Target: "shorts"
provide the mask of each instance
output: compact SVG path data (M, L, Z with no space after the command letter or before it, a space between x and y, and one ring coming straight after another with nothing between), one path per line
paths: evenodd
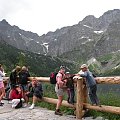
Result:
M4 88L4 84L3 81L0 81L0 88Z
M59 96L63 96L64 94L64 90L62 88L58 88L58 87L57 83L55 87L55 91L58 97Z
M33 97L33 93L31 91L30 93L25 96L29 97Z
M29 96L29 98L34 96L40 99L42 99L42 93L41 95L36 93L36 94L32 92L30 92L30 93L26 95L28 98Z
M28 91L28 85L20 85L22 90L24 91Z

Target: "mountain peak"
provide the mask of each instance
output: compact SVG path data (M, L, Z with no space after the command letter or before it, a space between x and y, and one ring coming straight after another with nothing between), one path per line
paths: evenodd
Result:
M114 10L109 10L102 15L106 15L113 14L120 13L120 9L112 9Z
M0 22L3 24L9 25L9 23L4 19Z

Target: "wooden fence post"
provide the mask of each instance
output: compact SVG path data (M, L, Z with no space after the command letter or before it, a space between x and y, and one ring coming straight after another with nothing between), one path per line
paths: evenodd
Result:
M76 118L78 119L82 119L83 113L83 79L82 78L78 78L77 81L77 91L76 95L77 99L76 97L77 102L76 100L77 103L76 104Z
M85 84L83 88L83 97L84 95L83 99L83 103L87 103L88 101L88 92L86 84Z

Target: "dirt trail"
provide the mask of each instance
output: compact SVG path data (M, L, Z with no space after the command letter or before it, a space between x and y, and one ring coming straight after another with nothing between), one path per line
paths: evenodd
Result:
M2 101L5 103L4 106L0 106L0 120L74 120L76 119L75 116L70 115L66 115L60 116L54 114L54 111L48 110L44 108L36 107L35 108L35 109L30 110L28 107L24 108L17 109L13 109L11 108L11 104L7 104L9 103L6 101ZM94 119L91 118L93 117L89 117L82 120L92 120ZM99 117L95 119L93 120L104 120L102 119L104 118Z

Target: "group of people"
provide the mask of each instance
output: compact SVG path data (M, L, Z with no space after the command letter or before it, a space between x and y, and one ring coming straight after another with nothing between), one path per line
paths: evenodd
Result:
M65 89L64 88L65 84L67 87L68 82L69 84L69 79L72 80L70 79L74 77L72 76L76 76L85 78L84 81L85 84L87 85L89 97L91 101L92 105L97 105L98 107L98 104L101 108L99 101L99 100L96 93L97 91L97 86L95 78L93 74L91 73L93 72L90 72L87 65L86 64L82 64L84 65L81 65L80 69L80 73L79 71L78 73L71 76L72 75L69 75L65 74L65 67L63 66L60 67L60 70L57 75L56 78L57 83L56 83L55 87L55 91L57 95L58 99L58 101L56 107L55 114L58 115L62 115L62 112L60 111L60 107L62 103L64 92ZM68 85L67 89L68 95L68 103L74 103L74 85L73 83L69 85Z
M27 67L23 65L22 69L20 66L16 66L16 68L11 72L10 77L10 83L9 81L10 86L9 97L12 101L12 108L19 108L24 106L25 108L28 104L30 96L31 98L32 96L32 105L28 108L33 109L35 105L35 104L37 101L41 101L43 96L43 91L41 83L34 77L30 83L29 79L30 75ZM73 77L76 76L85 78L85 84L87 85L89 97L91 101L92 105L100 105L99 102L99 100L96 94L97 88L96 80L95 79L93 75L89 70L87 65L85 64L83 64L80 68L80 72L79 72L76 74L71 74L67 72L65 72L65 66L61 66L59 71L56 76L56 80L55 91L58 98L58 100L56 106L55 114L58 115L62 115L61 110L60 112L60 107L62 103L63 99L64 91L67 90L68 96L68 103L73 104L75 103L74 98L75 93L74 88L74 84ZM0 106L3 106L4 103L1 101L5 95L5 90L3 82L3 76L5 76L4 70L1 64L0 65Z
M12 101L12 108L28 107L26 106L28 106L29 98L33 97L32 98L32 105L28 108L32 109L34 108L36 101L41 100L43 95L43 92L41 83L39 82L38 81L35 77L31 80L33 81L31 83L29 79L30 75L28 69L26 66L20 67L21 66L16 66L16 67L11 73L9 79L10 77L8 84L8 85L10 89L7 89L6 91L6 95L8 92L8 99ZM2 100L2 99L5 95L5 89L3 81L3 77L5 76L3 71L0 69L1 82L0 85L1 98L0 101ZM2 106L5 104L1 102L0 103L0 105ZM1 92L4 91L3 93ZM2 66L1 67L2 69Z

